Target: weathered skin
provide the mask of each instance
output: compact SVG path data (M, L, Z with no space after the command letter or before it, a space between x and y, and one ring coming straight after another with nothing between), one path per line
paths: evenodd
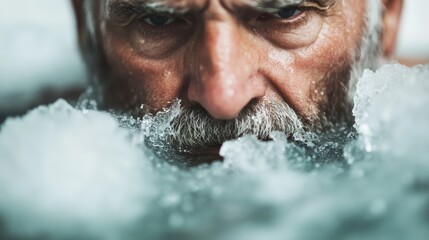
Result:
M105 107L126 110L139 108L142 103L151 111L159 111L175 99L180 98L185 107L199 104L215 119L234 119L250 101L266 98L276 101L286 101L302 119L310 123L318 121L322 118L336 118L335 113L348 111L344 103L351 68L366 30L367 1L360 0L284 1L227 0L165 0L161 1L117 0L103 0L96 3L93 12L95 20L95 30L101 61L96 74L102 85L101 91ZM382 0L385 5L381 54L390 55L395 42L402 0ZM153 26L147 22L154 10L183 13L183 17L164 26ZM275 14L279 5L293 3L301 11L291 17L282 18ZM116 7L123 3L134 4L134 9L145 9L148 15L133 13ZM77 13L81 12L81 0L73 0ZM142 7L141 2L146 2L146 7ZM80 32L84 32L81 23Z

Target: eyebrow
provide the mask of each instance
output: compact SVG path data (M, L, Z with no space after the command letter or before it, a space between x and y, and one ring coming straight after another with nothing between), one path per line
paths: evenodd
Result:
M252 6L256 8L257 9L266 12L276 12L280 9L289 7L294 6L306 6L310 7L310 6L319 8L321 10L327 10L335 4L337 0L259 0Z
M173 1L169 0L107 0L107 9L110 14L119 14L139 16L139 15L155 13L166 13L174 15L183 15L192 12L202 11L208 7L210 0L209 0L202 6L198 6L195 4L189 4L189 2L185 0L180 1L180 0ZM245 4L257 10L265 12L277 12L281 9L293 6L311 6L316 7L322 10L325 10L331 7L337 0L253 0L253 2Z
M165 13L178 15L182 15L192 11L200 10L202 9L196 9L196 5L183 4L187 1L176 1L174 2L166 0L108 0L108 12L115 14L121 14L138 15L156 13Z

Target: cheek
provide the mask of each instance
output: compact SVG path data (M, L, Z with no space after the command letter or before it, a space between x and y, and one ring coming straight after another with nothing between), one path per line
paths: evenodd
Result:
M115 38L115 36L111 36L103 35L103 46L108 68L108 81L111 85L109 90L111 95L121 96L121 101L129 103L132 105L139 105L144 104L155 111L161 109L178 97L182 83L181 71L178 71L177 60L177 56L172 56L162 60L156 60L144 57L137 53L129 43L121 38Z
M306 18L311 18L311 20L304 20L307 22L304 27L299 27L296 29L289 29L286 27L278 26L280 27L271 27L275 29L274 30L270 28L263 33L264 37L274 45L280 48L285 49L298 49L306 47L310 45L316 41L322 28L323 22L322 18L319 16L313 16L316 14L307 13Z
M269 48L267 62L269 63L265 68L266 73L277 90L290 105L303 116L311 117L317 114L318 102L314 101L313 97L315 93L325 94L316 88L320 86L324 86L323 83L330 74L350 63L350 54L358 45L348 37L344 28L335 28L340 25L335 24L333 28L326 24L321 30L315 41L307 47L298 49L290 50L275 48Z

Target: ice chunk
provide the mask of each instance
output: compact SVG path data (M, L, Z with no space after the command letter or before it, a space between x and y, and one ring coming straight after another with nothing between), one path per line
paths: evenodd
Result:
M389 92L391 92L404 86L413 86L417 89L419 84L424 84L428 81L429 65L422 65L412 68L407 67L399 64L395 64L391 65L385 65L375 72L366 69L363 76L359 81L354 99L354 105L353 113L356 119L356 127L358 131L362 124L361 122L367 120L369 109L379 95L385 95ZM404 99L402 94L395 97L397 98L391 100L396 100L398 103ZM412 95L412 90L407 96Z
M0 214L12 233L24 236L51 235L55 237L81 235L106 239L116 235L140 218L146 210L146 205L152 195L150 167L142 151L130 143L129 134L126 130L119 128L115 119L106 113L91 111L84 113L75 109L61 99L53 105L36 109L22 118L10 119L3 126L0 133Z
M429 65L410 68L397 64L395 65L386 65L376 72L368 70L365 72L363 77L359 82L357 92L355 98L355 106L353 111L356 118L356 128L360 134L363 145L367 152L380 151L385 154L394 155L398 158L402 159L411 158L426 158L429 147L428 143L429 129L428 121L429 117L429 70Z
M344 138L307 135L296 135L293 143L281 133L273 133L270 141L261 141L250 135L223 144L221 151L224 161L191 168L185 168L168 162L182 161L172 155L164 155L167 159L156 157L147 148L162 151L171 147L168 143L171 119L181 110L178 101L165 111L137 119L127 116L113 117L106 113L88 110L77 110L62 102L35 110L22 119L7 120L0 133L0 215L9 228L18 232L24 229L29 237L44 232L71 238L85 230L95 236L104 239L203 239L207 240L266 239L270 240L285 239L309 240L314 239L400 239L425 240L429 234L427 212L429 199L428 126L428 67L407 68L397 65L389 65L376 72L366 72L357 89L355 111L358 136L355 141L346 134ZM336 157L343 149L345 153L345 161ZM346 129L339 129L340 137Z
M220 155L224 157L225 164L226 164L239 169L242 171L257 172L266 171L270 169L276 169L283 168L287 165L286 150L286 141L279 140L268 142L262 142L257 139L256 136L245 136L237 140L224 143L220 151Z

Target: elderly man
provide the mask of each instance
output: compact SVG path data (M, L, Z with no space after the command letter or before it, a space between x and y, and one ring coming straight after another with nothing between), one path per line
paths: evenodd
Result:
M394 48L403 0L99 0L72 0L77 17L81 48L93 83L93 94L102 108L138 113L143 105L144 111L157 112L167 107L176 99L180 99L183 109L172 125L176 144L181 147L189 149L216 150L224 141L237 138L245 134L255 134L261 139L267 139L272 131L281 131L290 136L302 129L319 132L338 124L352 124L351 99L357 79L365 68L376 69L382 59L390 57Z

